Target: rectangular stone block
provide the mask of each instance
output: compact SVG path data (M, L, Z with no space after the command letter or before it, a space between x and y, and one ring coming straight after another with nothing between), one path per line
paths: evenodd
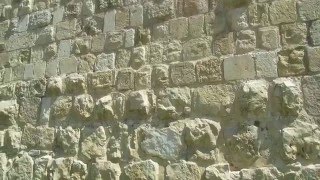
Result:
M232 80L249 79L253 79L255 76L255 68L254 59L249 55L241 55L237 56L234 56L224 59L224 79L227 80Z
M58 43L58 48L57 57L60 58L66 57L70 57L72 49L72 41L70 40L61 40L59 44Z
M170 65L170 74L171 82L175 85L179 86L180 85L188 85L192 84L196 82L196 77L195 64L192 62L184 62L180 63L174 63Z
M130 26L142 26L143 24L143 6L139 5L135 5L137 6L131 6L129 10L130 10Z
M32 64L26 64L24 70L24 80L29 80L34 78L34 65Z
M77 71L78 65L78 61L76 57L74 56L73 56L69 58L65 58L59 59L59 70L60 74L67 74L76 73Z
M189 36L193 37L194 38L201 36L204 34L204 15L201 14L199 15L192 16L188 18L189 24Z
M270 19L272 24L275 25L283 23L291 23L296 21L297 19L297 12L296 1L294 0L282 0L280 1L273 1L270 6L269 9L270 15Z
M190 60L194 60L203 58L211 55L212 53L211 47L212 41L212 37L202 37L204 38L200 38L192 39L188 41L183 44L183 57L185 61Z
M306 21L316 20L316 19L320 18L320 1L318 0L299 0L297 6L298 4L298 13L301 20Z
M37 39L35 43L37 45L46 45L55 41L55 28L52 26L48 26L44 28L38 30L37 35Z
M111 70L115 68L115 53L112 53L108 54L102 53L97 56L97 60L95 66L95 71L104 71Z
M117 78L116 85L117 89L121 91L125 90L129 90L134 88L134 73L133 69L121 69L123 70L119 70L117 74Z
M182 39L188 37L188 18L182 17L180 18L178 18L170 20L169 25L169 30L170 36L176 39Z
M221 81L222 79L222 60L214 57L210 57L203 60L198 61L196 64L196 69L197 81L200 83L204 83Z
M310 32L311 44L314 46L319 46L320 44L320 20L316 20L318 21L313 21L310 28Z
M56 28L56 38L57 40L61 40L65 39L74 38L79 31L81 30L78 24L77 19L73 19L71 20L65 21L57 23Z
M262 52L256 53L254 58L255 58L256 69L257 77L262 78L273 78L278 77L277 67L278 59L277 53L275 52L269 51L271 52Z
M9 51L20 49L27 48L34 46L36 41L36 34L31 32L24 32L20 33L16 33L10 36L6 44L6 50Z
M262 49L267 50L274 50L280 47L280 43L279 28L277 27L264 27L258 29L257 38L257 46Z
M50 24L52 19L52 15L50 11L51 10L45 10L41 11L38 11L31 14L30 17L29 29L34 29L46 26Z
M111 11L107 11L104 18L104 26L103 31L104 33L112 31L115 31L116 23L116 10L109 10Z
M103 52L105 47L106 38L106 34L102 33L100 34L99 34L95 36L93 36L92 41L91 51L95 53Z
M309 69L311 72L319 72L320 70L320 47L308 47L307 50L307 57L308 61Z
M113 87L114 87L115 83L115 71L113 70L108 70L110 71L100 72L99 72L88 74L88 87L92 90L96 92L104 91L109 90Z
M58 68L59 62L58 60L53 60L48 62L47 63L45 74L45 76L48 77L57 76L58 72Z
M307 44L307 27L306 23L300 23L296 22L298 23L293 23L281 25L280 30L281 37L282 41L282 45L287 48L303 45Z

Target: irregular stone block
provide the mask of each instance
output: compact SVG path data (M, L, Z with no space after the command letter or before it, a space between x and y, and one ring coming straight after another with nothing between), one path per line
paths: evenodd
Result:
M159 165L155 162L151 160L145 160L147 161L142 161L133 163L128 165L124 167L124 172L128 179L143 179L154 180L158 180L159 178Z
M217 180L230 179L231 177L230 173L230 169L229 164L216 164L206 167L205 172L205 178L206 180L217 179Z
M135 90L150 89L151 87L151 79L152 67L150 66L145 66L139 69L139 70L135 72L134 83Z
M28 124L27 124L24 129L22 136L21 143L29 148L31 148L41 150L52 150L53 145L54 141L55 132L54 128L45 127L43 126L39 126L35 127Z
M155 129L143 129L144 138L143 139L140 144L141 148L147 155L154 156L158 157L165 160L178 160L183 154L186 147L185 146L182 139L181 133L170 128L164 128L159 130Z
M8 170L7 178L10 179L32 179L33 177L33 167L34 163L32 158L25 152L19 157L14 158L14 160L12 164L12 168Z
M29 48L35 45L36 39L36 35L35 33L23 32L21 33L16 33L10 36L6 44L6 50L9 51L26 48Z
M91 178L96 179L100 178L103 179L110 179L119 180L120 178L121 173L121 169L119 165L120 164L115 164L109 161L99 161L95 163L93 163L93 166L91 170Z
M73 159L71 158L65 158L61 157L61 158L54 159L52 163L49 167L49 171L52 172L49 176L49 178L54 179L71 179L71 168L73 161Z
M204 33L204 19L205 21L204 15L200 14L201 15L195 15L188 18L189 26L189 36L193 37L191 38L196 38L203 35Z
M119 91L128 90L133 89L134 87L134 71L131 69L123 69L118 71L117 76L116 86Z
M228 14L227 15L229 23L233 31L239 31L245 29L249 27L248 20L247 12L247 8L235 8L237 9L233 9L229 10Z
M197 62L195 67L196 69L197 80L199 83L203 83L221 81L222 79L222 60L217 58L212 57L204 60L201 60Z
M48 10L42 10L44 11L39 11L35 12L30 15L30 20L29 27L30 29L34 29L46 26L50 24L52 19L52 15L50 11Z
M170 65L170 76L171 82L175 85L179 86L180 85L188 85L192 84L196 82L196 77L195 64L192 62L183 62L179 63L175 63Z
M95 107L95 114L99 120L108 120L106 121L113 120L118 120L122 118L125 112L125 104L126 106L125 99L125 95L124 95L120 93L111 93L110 95L106 96L103 97L97 100Z
M278 72L279 76L291 76L304 74L306 70L305 67L304 63L305 53L305 49L302 47L297 47L299 48L284 50L278 53L279 58L278 65Z
M182 162L170 164L166 168L166 177L170 180L178 179L193 180L200 180L202 175L200 169L196 163L191 162L181 161Z
M160 64L162 65L158 65L153 68L152 77L152 86L155 87L165 87L169 85L169 66Z
M151 22L155 22L163 20L167 20L174 17L175 12L174 11L174 2L170 0L166 0L160 1L153 0L144 4L144 10L146 13L144 16Z
M227 80L234 80L247 79L251 79L255 77L255 70L254 59L249 55L242 55L238 56L235 56L224 59L224 79Z
M53 103L51 107L51 117L54 123L59 124L57 123L61 123L65 121L67 121L66 120L70 114L70 113L72 106L72 97L70 96L59 96Z
M48 167L52 162L52 157L50 155L46 155L41 157L40 157L34 160L34 179L38 180L48 178L47 172L49 169L49 167Z
M269 15L269 4L267 3L253 3L248 6L248 18L249 24L255 27L258 26L266 26L270 24Z
M292 24L287 24L281 25L280 32L281 33L282 45L285 47L292 47L300 45L304 45L307 44L307 27L305 23L294 23Z
M57 137L56 139L57 143L65 155L70 155L74 156L77 155L78 151L78 148L80 140L80 130L78 129L73 129L73 128L69 126L65 129L59 129L57 133Z
M226 55L230 54L234 54L235 50L234 40L234 36L233 33L227 33L226 35L218 36L217 38L213 43L213 50L215 55L218 56Z
M74 19L70 20L57 23L56 28L56 38L57 40L61 40L65 39L74 38L76 35L80 30L79 23L78 25L77 19Z
M295 22L297 19L297 12L296 1L294 0L285 0L281 1L276 1L272 2L269 8L270 16L271 23L275 25L283 23L288 23Z
M98 92L102 90L104 91L109 90L115 85L115 72L113 71L108 71L104 72L98 72L90 74L88 74L88 87L95 91L99 91Z
M83 137L80 145L81 149L81 155L88 160L94 160L97 158L106 156L106 151L107 139L105 131L103 127L101 126L100 126L96 128L86 128L80 133L82 133L81 137Z
M308 21L318 19L320 16L320 2L316 0L299 0L297 3L299 17L304 21Z
M279 30L277 27L267 27L263 28L259 28L258 30L257 36L257 43L258 47L267 50L274 50L280 47L280 43Z
M210 37L204 37L206 38L202 38L192 39L188 41L183 44L183 56L184 60L194 60L202 58L211 55L211 48L212 38Z
M65 92L71 94L76 94L85 93L86 91L86 80L84 76L79 74L74 73L72 74L67 75L64 81L65 83Z
M203 14L209 11L209 5L208 1L204 0L187 0L185 1L184 2L184 8L183 6L184 11L184 15L186 16L190 16L198 14Z
M78 117L83 118L81 119L86 119L90 117L93 111L94 106L94 102L92 96L88 94L82 94L84 95L79 95L74 98L73 107L74 111Z
M106 35L104 34L99 34L97 35L92 38L92 43L91 50L94 54L95 53L103 52L105 47Z
M152 101L149 101L149 95L147 91L145 90L141 90L139 91L135 91L130 93L128 99L128 111L131 111L129 112L134 113L140 115L140 117L144 117L150 114L152 109Z
M142 65L146 64L146 48L143 46L139 46L141 47L137 47L133 48L131 56L130 66L135 69L137 69L141 67Z
M282 177L282 173L275 167L262 167L264 168L248 169L244 169L240 171L240 177L243 179L253 179L261 177L264 177L268 179L277 179L281 177Z
M16 100L10 100L6 101L2 100L4 101L0 101L0 117L1 121L0 125L6 127L10 126L15 124L15 120L18 116L18 105Z
M232 104L233 104L235 97L232 86L228 85L217 85L215 86L205 86L202 88L197 88L192 92L192 96L193 108L194 112L201 115L213 115L224 114L230 109Z
M24 98L24 97L20 99L19 106L20 104L19 113L19 122L22 123L29 123L33 125L36 125L38 120L39 115L39 111L41 102L41 98L34 97L28 98Z
M118 10L117 11L115 19L116 25L116 30L120 30L124 29L129 26L130 20L129 13L129 9L127 8L123 8Z
M113 32L108 32L106 38L105 46L106 50L110 51L115 50L116 50L122 47L124 43L123 32L117 31L111 31Z
M98 71L102 71L111 70L115 68L115 55L114 53L108 54L102 53L97 56L97 62L96 60L95 70Z
M130 13L130 26L142 26L143 24L143 6L139 5L135 5L137 6L133 6L129 7Z
M235 44L237 54L244 54L255 50L256 46L256 36L255 31L249 30L243 30L239 32L237 32L236 46Z

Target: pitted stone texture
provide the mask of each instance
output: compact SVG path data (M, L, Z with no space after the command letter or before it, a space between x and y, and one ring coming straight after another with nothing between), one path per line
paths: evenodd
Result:
M275 25L282 23L289 23L293 22L297 20L297 14L296 1L294 0L285 0L281 1L274 1L270 6L269 12L270 10L270 15L271 23Z
M308 63L308 67L311 72L319 72L320 70L320 47L307 47L306 51L307 55Z
M299 48L285 50L278 53L279 58L278 65L278 72L279 76L289 76L300 75L304 74L306 70L305 67L304 58L305 60L305 49L302 47L297 47Z
M100 127L90 128L86 128L83 130L82 131L82 139L80 147L81 149L81 155L87 160L94 160L97 158L104 157L106 156L106 152L107 138L106 133L103 126L98 126Z
M200 180L201 178L201 173L200 169L197 165L197 164L192 162L180 161L182 162L172 164L167 166L166 169L166 177L170 180L182 179L189 180Z
M196 82L196 77L195 64L192 62L180 62L182 63L177 63L171 64L170 69L170 74L171 80L174 85L190 85Z
M80 138L80 130L78 129L73 129L73 128L69 126L65 129L62 129L58 130L57 135L57 140L56 138L57 143L65 155L73 155L73 156L77 155L78 151L79 144Z
M0 126L3 127L8 127L15 124L17 122L15 121L18 116L18 105L16 101L17 100L9 100L7 101L1 101L0 104L0 117L1 121Z
M160 130L154 129L143 129L144 138L140 144L140 145L142 149L147 155L151 156L155 156L165 160L178 160L183 154L185 147L182 137L181 133L171 128L165 128Z
M302 83L302 87L304 95L305 101L306 110L312 115L316 115L316 116L320 115L320 106L318 102L320 95L318 90L320 86L320 76L318 75L314 75L316 76L308 76L304 78L303 79Z
M28 154L29 153L23 153L20 157L16 157L13 162L12 165L11 169L9 169L7 176L8 179L32 179L33 177L33 167L34 163L32 159Z
M50 150L52 149L54 140L55 132L54 128L52 128L41 126L34 127L28 124L29 125L26 125L23 132L22 137L21 143L31 149L32 148L42 150Z
M313 46L319 46L320 44L320 31L319 33L320 27L320 20L316 20L318 21L313 21L310 28L310 32L311 42Z
M220 180L229 179L231 178L229 164L216 164L214 165L213 165L206 167L205 172L205 179L209 180L213 179Z
M91 178L96 179L110 179L119 180L120 178L121 173L121 169L119 165L120 164L115 164L109 161L97 161L99 162L94 163L92 168L91 171Z
M158 180L159 178L159 165L155 162L151 160L145 160L147 161L142 161L133 163L126 166L125 165L124 172L127 177L127 179L133 180L134 179L143 179L154 180Z
M121 119L124 115L125 111L125 98L124 94L118 93L112 93L99 99L98 99L95 105L95 115L98 117L95 117L99 120L108 121L113 120L117 120Z
M94 106L94 102L92 96L88 94L82 94L84 95L79 95L75 97L74 98L73 103L73 107L74 111L77 115L77 116L81 118L86 119L90 117L93 111Z
M314 20L320 18L320 2L316 0L300 0L297 2L299 17L304 21Z

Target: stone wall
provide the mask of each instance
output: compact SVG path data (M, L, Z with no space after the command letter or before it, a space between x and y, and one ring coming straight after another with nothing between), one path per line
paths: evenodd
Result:
M320 179L320 74L320 23L320 0L0 0L0 179L37 179L89 179L116 180L120 179L167 180L264 179Z

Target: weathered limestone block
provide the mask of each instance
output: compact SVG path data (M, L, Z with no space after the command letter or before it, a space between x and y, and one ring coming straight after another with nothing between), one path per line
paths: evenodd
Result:
M209 2L205 0L186 0L183 5L184 15L186 16L190 16L198 14L203 14L207 12L208 12L209 8Z
M124 33L121 31L111 31L113 32L108 32L106 36L105 47L106 50L110 51L120 49L124 44Z
M125 95L120 93L111 93L110 95L106 96L103 97L97 100L95 107L95 114L99 120L108 120L106 121L114 120L118 120L122 118L124 116L126 104L125 101Z
M239 31L245 29L249 27L248 20L248 15L247 8L243 7L240 8L232 9L227 13L227 17L231 28L233 31Z
M320 70L320 47L307 47L306 51L307 55L308 65L308 69L312 72L319 72Z
M54 180L63 179L71 179L71 168L73 161L73 159L71 158L65 158L61 157L61 158L54 159L49 169L52 173L50 173L50 178Z
M42 150L52 150L54 140L55 132L54 128L45 127L43 126L39 126L35 127L28 124L27 124L24 129L22 136L21 143L29 148L32 148Z
M160 64L162 65L158 65L154 66L152 73L152 86L157 88L158 87L165 87L169 85L169 66Z
M307 44L307 27L305 23L292 23L290 24L285 24L281 25L280 30L282 42L282 45L285 47L292 47L296 46L303 45Z
M172 38L177 39L182 39L188 37L188 18L182 17L180 18L173 19L169 21L169 33Z
M139 90L152 88L151 87L151 81L152 67L147 65L148 66L144 66L135 72L134 83L135 90Z
M262 77L270 78L274 77L278 77L277 65L278 63L278 56L276 52L270 51L272 52L260 52L255 54L255 61L257 77L261 78Z
M62 129L62 128L58 130L56 140L58 145L61 149L65 155L70 155L74 156L77 155L78 151L79 144L80 138L80 130L78 129L74 129L70 126L69 125L66 129Z
M72 106L72 97L70 96L59 96L53 103L51 107L51 119L53 122L54 123L59 123L66 121L66 120L70 114Z
M320 18L320 2L316 0L299 0L297 3L299 17L304 21L308 21L313 20Z
M170 128L164 128L159 130L157 129L144 129L142 130L143 136L144 137L140 144L141 149L148 155L152 157L158 157L162 159L172 161L177 160L183 156L186 147L183 141L182 134L182 133L174 129L169 127Z
M170 62L181 61L182 59L182 45L180 41L172 40L174 41L170 41L167 45L165 54L166 53L167 53L165 58L164 60L168 62ZM151 57L153 56L151 55L150 55ZM151 51L150 53L152 53Z
M270 24L269 15L269 4L267 3L251 3L253 4L249 4L248 9L248 20L250 25L255 27L258 26L266 26Z
M39 111L41 102L41 98L34 97L28 98L23 97L23 98L20 99L19 106L20 104L19 113L19 122L22 123L29 123L33 125L36 125L39 117Z
M82 0L83 3L82 6L81 14L85 16L93 16L95 13L96 7L96 3L97 5L96 1L92 0Z
M86 164L83 162L79 160L74 160L71 167L71 179L79 179L83 180L86 179L87 175L88 175L87 164Z
M5 101L0 101L0 117L1 121L0 126L3 127L7 127L15 124L16 123L15 121L18 116L18 108L19 108L16 100L9 100Z
M73 110L79 118L86 119L90 117L93 111L94 105L94 101L91 95L87 94L81 94L83 95L79 95L75 97L74 96L73 105Z
M76 38L74 41L73 48L73 52L76 54L84 54L89 53L90 49L91 49L91 45L92 37L79 37L81 38Z
M209 180L213 179L220 180L229 179L231 178L229 164L216 164L206 167L205 172L205 179Z
M100 91L106 92L112 88L115 84L115 72L112 70L108 70L110 71L103 72L89 73L88 76L88 87L95 92L102 92Z
M256 46L256 36L255 31L249 30L243 30L236 33L237 38L236 36L236 41L235 46L237 54L244 54L252 51L255 50Z
M305 49L302 47L297 47L299 48L284 50L278 53L279 58L278 65L278 72L279 76L289 76L300 75L304 74L306 70L305 67L304 63L305 53Z
M195 120L190 120L185 122L185 140L188 150L187 156L187 160L195 162L199 164L204 164L209 165L217 162L218 158L217 149L217 141L221 128L220 123L216 122L212 120L204 119L200 119L196 118Z
M251 116L258 116L265 115L266 111L267 111L268 93L268 84L266 81L262 80L252 80L254 81L249 81L243 84L240 91L239 100L240 104L239 104L242 115L250 117Z
M204 19L205 21L204 15L200 14L199 15L195 15L188 18L189 26L189 36L192 36L190 37L195 38L203 35L204 33Z
M149 92L145 90L142 90L138 91L134 91L129 94L128 99L128 109L129 113L132 113L132 115L136 115L141 118L141 117L145 117L149 115L150 115L151 111L152 111L153 105L152 99L150 99L150 96L152 96L151 92Z
M259 155L258 132L259 128L255 126L251 125L248 126L240 127L239 132L238 132L230 137L225 139L226 141L225 146L226 144L227 152L225 155L226 159L228 159L228 162L239 168L243 168L251 165L258 159Z
M195 39L192 39L188 41L183 44L183 56L184 60L194 60L206 57L212 55L211 50L212 39L209 35L208 37L199 38Z
M86 80L84 76L79 74L73 73L74 74L70 74L65 78L64 83L65 81L65 92L69 94L78 94L85 93L86 91Z
M98 126L100 127L92 128L86 128L81 132L82 134L81 136L83 137L80 146L81 150L81 154L87 161L90 160L95 160L96 158L105 157L106 155L106 153L107 137L103 126Z
M53 159L52 158L50 155L46 155L41 157L40 157L34 160L34 179L36 180L40 180L48 178L48 174L47 171L49 170L49 166L51 165Z
M95 70L98 71L102 71L111 70L115 68L115 55L114 53L108 54L102 53L97 56L97 60L95 66Z
M36 35L35 33L23 32L21 33L16 33L10 36L6 44L6 47L5 47L7 51L17 50L18 49L29 48L35 45L36 39Z
M214 40L213 45L213 50L215 55L218 56L226 55L230 54L234 54L235 50L234 39L234 34L232 33L227 33L227 34L220 36L216 37L218 38Z
M274 108L276 108L282 115L289 116L297 116L299 113L302 107L302 97L301 95L302 93L299 87L300 86L299 84L301 83L298 83L290 79L286 79L280 78L282 79L278 79L274 80L275 85L273 93L275 100Z
M124 172L127 177L126 178L131 180L138 179L159 180L159 164L151 160L145 160L147 161L142 161L133 163L128 165L124 167Z
M181 161L181 162L168 165L166 168L166 177L170 180L184 179L187 180L200 180L202 175L200 169L196 163L191 162Z
M319 46L320 44L320 31L319 33L320 27L320 20L316 20L318 21L313 21L310 28L310 34L311 42L313 46Z
M21 144L21 139L22 133L20 129L18 128L11 128L6 130L5 135L4 146L9 149L11 153L17 153L19 151Z
M174 2L170 0L165 0L159 1L153 0L143 4L145 13L145 15L144 15L150 23L160 21L167 20L174 17L175 13Z
M170 65L170 76L172 84L177 86L182 85L190 85L196 82L196 78L195 63L193 62L182 62L178 63L174 63Z
M122 6L122 0L98 0L97 2L99 9L103 10L104 9L115 7L120 6Z
M227 80L233 80L248 79L252 79L254 78L256 74L255 70L254 59L249 55L241 55L237 56L229 57L225 59L224 60L224 79Z
M29 153L24 152L24 153L15 158L14 158L11 169L8 170L7 178L10 179L33 179L33 167L34 163L32 158L27 154Z
M134 70L132 69L126 68L128 69L122 69L117 72L116 88L120 91L130 90L134 88Z
M137 47L133 48L131 56L130 65L132 68L137 69L146 64L147 59L146 58L146 48L143 46L139 46L141 47Z
M274 50L280 47L280 43L279 30L277 27L263 27L265 28L260 28L258 29L257 38L257 46L260 48L267 50Z
M59 59L59 70L60 74L66 74L77 73L78 65L79 61L78 61L77 57L76 57L72 55L71 57L67 58L66 57Z
M229 85L216 85L214 86L205 86L201 88L197 88L193 90L192 95L193 109L197 114L202 115L212 115L223 114L230 110L231 106L232 105L235 98L235 95L233 91L233 87Z
M71 40L61 40L58 45L58 48L57 57L61 58L66 57L70 57L72 49L73 41Z
M121 173L121 169L119 165L120 164L115 164L109 161L97 161L99 162L93 163L93 167L91 169L91 178L94 179L106 179L119 180L120 178Z
M0 178L5 179L6 179L7 173L6 175L7 169L7 165L8 161L7 157L5 153L0 153Z
M314 76L308 76L304 78L303 77L302 86L305 101L304 104L306 109L309 114L317 116L320 115L320 106L318 102L320 96L319 92L320 82L320 76L316 75Z
M95 53L103 52L105 48L106 34L102 33L100 33L92 37L92 41L91 50L94 54Z
M62 78L60 77L52 77L47 80L46 94L52 96L57 96L63 94L65 90L65 85Z
M57 40L61 40L66 39L73 38L78 34L80 30L79 23L77 20L78 19L73 19L69 20L57 23L56 28L56 38Z
M157 100L157 109L158 117L161 119L165 119L169 120L179 118L177 117L182 116L189 115L191 107L191 96L190 89L188 88L167 88L164 90L159 92L159 94Z
M34 29L46 26L50 24L52 19L52 16L50 11L48 10L44 10L42 11L38 11L31 14L30 18L29 27L30 29Z
M283 129L281 130L283 131L282 136L283 148L282 146L283 154L283 158L288 161L294 161L298 159L299 158L307 159L311 161L317 161L319 160L318 153L318 149L320 148L319 139L319 135L320 131L318 130L318 126L314 124L310 124L305 122L300 121L296 121L295 123L290 126Z
M293 22L297 20L297 12L296 1L294 0L285 0L281 1L276 1L272 2L269 8L270 16L271 23L275 25L283 23L289 23Z
M241 179L247 180L252 179L277 179L282 178L282 173L275 167L262 167L264 168L250 169L243 169L240 171L240 175Z
M198 61L196 64L195 69L196 67L197 81L200 83L214 82L221 81L222 79L222 60L214 57L212 57L210 58Z
M140 5L137 5L129 7L130 13L130 26L142 26L143 24L143 6Z

